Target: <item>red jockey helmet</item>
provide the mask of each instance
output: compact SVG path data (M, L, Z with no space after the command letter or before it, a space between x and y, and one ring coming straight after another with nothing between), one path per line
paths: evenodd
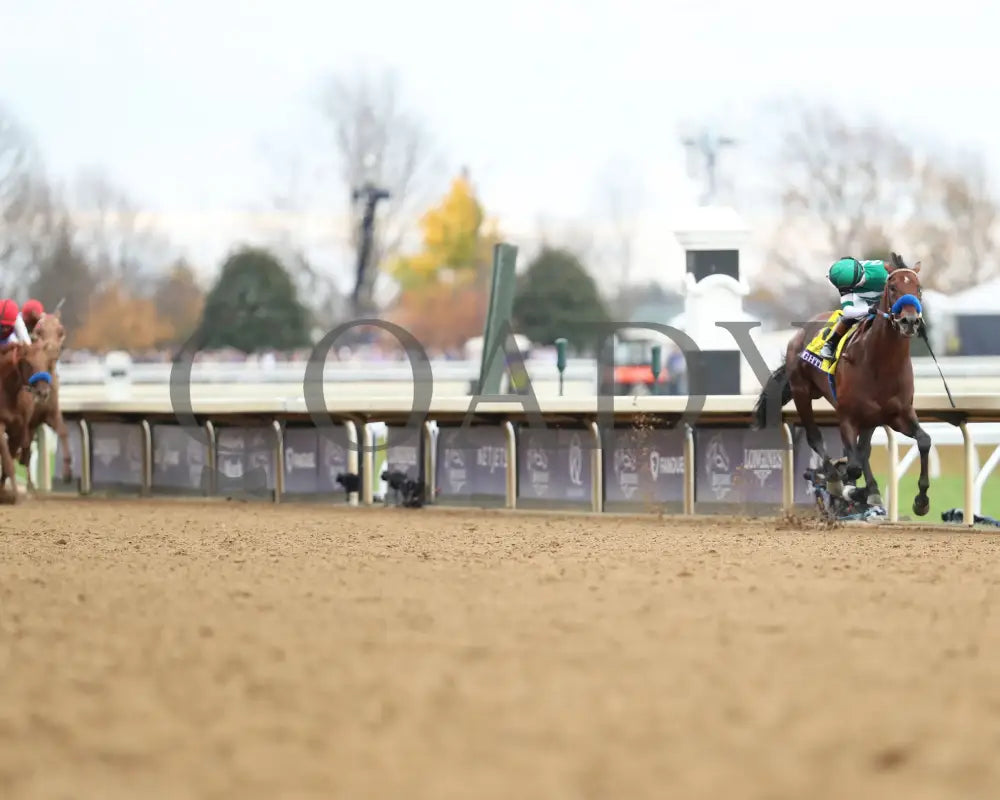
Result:
M31 298L25 302L21 309L22 317L26 318L31 318L35 320L39 319L44 313L44 308L42 303L36 299Z
M17 303L13 300L9 299L5 299L0 302L0 326L9 327L13 327L16 321L19 311Z

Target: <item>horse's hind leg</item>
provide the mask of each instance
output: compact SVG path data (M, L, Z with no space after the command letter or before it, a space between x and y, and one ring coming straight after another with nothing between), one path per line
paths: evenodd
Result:
M864 467L859 445L859 431L854 422L846 418L842 418L839 425L847 463L846 474L848 481L854 482L861 477L864 471Z
M812 406L812 399L808 392L796 391L793 395L793 400L798 414L806 434L806 440L810 447L822 460L824 473L828 481L834 484L840 484L839 476L830 459L825 446L825 440L819 427L816 423Z

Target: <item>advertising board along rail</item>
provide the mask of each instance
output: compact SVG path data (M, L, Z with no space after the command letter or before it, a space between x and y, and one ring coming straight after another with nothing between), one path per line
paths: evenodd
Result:
M402 466L423 480L428 502L492 504L507 507L570 507L600 511L663 508L683 513L780 509L809 501L796 487L796 415L791 403L783 410L781 427L761 432L749 431L754 396L709 396L695 419L686 420L687 396L605 397L609 410L603 411L598 398L541 398L537 404L544 428L532 427L533 409L518 399L482 400L467 396L434 399L415 429L406 427L415 414L407 397L328 398L318 427L303 397L193 400L191 409L195 426L183 431L165 388L161 396L119 401L67 399L62 405L72 433L71 448L78 491L182 492L208 496L239 492L281 501L304 497L319 499L335 492L335 472L359 473L362 484L348 495L353 502L373 503L375 482L372 426L386 424L385 462ZM975 444L969 424L1000 421L1000 396L985 394L958 395L953 409L945 394L917 395L914 404L922 422L947 422L961 429L965 458L965 520L972 520ZM898 435L885 431L890 453L889 518L898 520ZM39 487L52 489L48 436L39 439ZM817 420L834 436L835 411L824 403L816 404ZM181 449L178 435L187 436L187 446Z

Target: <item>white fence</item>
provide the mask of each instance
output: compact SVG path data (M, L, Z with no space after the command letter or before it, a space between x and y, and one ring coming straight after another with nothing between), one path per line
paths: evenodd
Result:
M346 399L328 395L325 412L311 413L303 397L195 400L190 415L176 413L165 390L157 397L123 401L62 399L70 428L73 483L67 488L58 480L62 461L55 459L56 481L50 473L49 436L40 440L39 487L96 494L106 491L146 495L169 494L258 497L280 502L303 499L372 503L383 467L423 482L424 499L429 503L507 507L578 508L596 511L664 511L668 513L768 513L814 503L801 474L812 458L790 407L779 429L750 431L752 397L709 397L696 417L686 417L688 397L618 397L605 409L596 398L540 401L540 418L516 400L476 403L472 397L436 398L425 413L414 414L408 398ZM1000 443L1000 420L1000 396L956 395L957 414L944 395L917 396L916 409L938 445L960 442L964 446L965 519L972 522L986 477L1000 459L1000 447L980 467L975 445ZM887 430L879 436L889 452L890 474L886 493L890 520L900 519L899 477L915 458L911 440ZM841 453L832 409L821 402L816 405L832 454ZM360 476L359 486L338 486L340 473ZM384 425L385 445L377 444L377 431ZM912 446L900 460L900 447Z
M190 382L197 386L281 385L290 391L301 391L306 367L303 362L273 362L227 363L199 362L192 366ZM341 392L388 395L409 391L405 385L413 382L413 370L408 362L357 363L332 361L324 364L323 381L336 385ZM115 370L99 361L83 363L61 363L59 367L60 383L68 387L96 387L104 385L163 386L170 382L172 365L168 363L132 363L125 376L114 374ZM1000 391L1000 358L940 358L941 368L953 391L962 393ZM437 392L443 396L467 395L478 378L480 366L478 361L433 360L430 364ZM588 397L598 393L598 362L593 359L569 359L563 376L565 396ZM537 395L558 395L559 377L554 357L529 357L525 364ZM935 393L943 391L937 367L930 358L913 358L917 393ZM741 388L747 394L759 392L760 384L745 359L741 359ZM771 369L780 361L780 351L762 353Z

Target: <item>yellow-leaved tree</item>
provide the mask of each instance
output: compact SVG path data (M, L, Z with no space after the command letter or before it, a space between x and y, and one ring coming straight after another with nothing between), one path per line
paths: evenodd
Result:
M463 171L452 183L448 192L439 204L426 212L421 219L422 247L418 252L397 258L390 266L390 272L402 289L391 318L412 333L427 350L453 350L459 348L470 338L482 333L488 301L493 246L500 240L495 221L487 220L467 173Z

